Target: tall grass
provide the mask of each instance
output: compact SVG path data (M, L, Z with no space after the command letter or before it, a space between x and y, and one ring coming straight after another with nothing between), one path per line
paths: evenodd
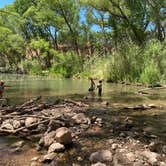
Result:
M113 82L119 82L123 81L130 82L140 82L146 84L155 84L159 82L163 83L164 82L166 81L166 48L166 41L162 43L159 42L155 40L150 40L152 41L147 42L147 44L143 46L138 46L134 44L130 43L121 44L119 47L110 54L104 58L102 58L94 57L84 64L84 71L89 71L89 75L100 79L102 78L108 81Z

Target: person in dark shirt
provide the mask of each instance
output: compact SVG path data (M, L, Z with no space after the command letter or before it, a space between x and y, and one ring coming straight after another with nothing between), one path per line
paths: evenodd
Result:
M88 90L89 92L93 92L95 89L95 83L93 79L91 77L90 80L90 86Z

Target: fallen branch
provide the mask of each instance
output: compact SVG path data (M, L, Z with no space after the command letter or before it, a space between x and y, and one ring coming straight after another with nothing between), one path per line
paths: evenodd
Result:
M161 86L163 87L154 87L141 89L136 92L139 93L147 93L145 92L143 91L153 90L158 89L156 90L161 89L165 89L166 87L166 86Z
M9 116L3 115L5 116L1 115L0 118L6 119L7 117L7 119L10 118L19 118L17 119L22 118L22 119L30 117L36 118L47 119L51 118L50 117L46 117L37 115L25 115L17 116L19 115L13 116Z
M24 103L20 106L17 107L17 109L21 109L25 107L26 106L31 105L41 99L41 96L39 96L33 99L30 99L30 100Z
M87 107L88 105L81 102L78 102L68 99L63 100L68 103L70 103L79 107Z

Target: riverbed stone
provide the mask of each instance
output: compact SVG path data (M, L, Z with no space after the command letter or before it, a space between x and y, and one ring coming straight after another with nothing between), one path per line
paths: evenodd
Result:
M114 143L113 143L111 147L113 149L111 150L115 150L120 146L118 144Z
M50 153L46 155L45 155L42 160L42 162L51 162L56 156L56 154L54 153Z
M2 129L13 130L14 130L13 125L12 125L10 120L6 120L2 123L1 127Z
M144 151L140 154L144 157L147 158L148 162L152 165L156 165L158 160L159 156L157 153L148 151L148 150Z
M144 166L143 161L136 161L138 162L134 162L133 166Z
M159 166L166 166L166 163L165 162L161 162L160 161Z
M8 102L7 103L7 99L0 99L0 105L1 107L6 106L7 106Z
M14 143L10 146L13 148L22 147L24 145L24 141L19 141Z
M92 166L106 166L106 164L99 162L96 163L91 165Z
M162 148L163 153L166 154L166 146L165 144Z
M127 159L131 162L135 161L136 159L136 157L134 153L130 152L126 154Z
M91 154L89 160L94 163L95 162L111 161L112 161L112 153L108 150L101 150L96 152L95 152Z
M33 157L31 160L32 162L35 161L39 160L39 157Z
M65 149L64 145L61 144L57 142L53 142L55 143L51 144L48 150L48 153L57 152L61 152Z
M37 123L38 119L37 118L29 117L27 119L26 117L25 124L25 125L27 128L31 126L32 124Z
M72 142L72 138L71 133L69 129L65 127L62 127L56 130L56 136L55 137L57 142L58 142L64 145L71 144Z
M15 121L14 119L13 124L14 129L17 129L21 127L21 125L20 121L16 120Z
M43 143L44 141L43 145L44 143L44 147L48 147L54 142L56 134L56 131L51 131L53 132L46 133L43 138ZM42 142L42 141L41 140L41 142Z
M85 115L84 113L79 113L75 115L72 117L72 120L77 124L83 124L88 123L88 119ZM89 121L90 121L90 120L89 119Z

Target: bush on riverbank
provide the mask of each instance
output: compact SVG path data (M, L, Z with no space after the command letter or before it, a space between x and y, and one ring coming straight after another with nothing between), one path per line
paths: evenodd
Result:
M71 52L63 53L55 52L51 61L51 66L50 68L46 68L43 64L45 64L40 60L36 58L32 60L31 59L29 60L26 59L21 61L21 62L18 66L18 67L21 72L22 73L26 73L32 75L40 75L58 77L62 77L69 78L81 71L82 71L82 58L77 56L75 53ZM16 69L15 70L16 72Z
M166 80L165 81L166 71L164 70L166 67L166 60L165 56L166 54L166 50L163 48L166 46L166 42L161 43L157 41L153 40L150 40L144 47L140 47L132 43L123 44L120 46L110 54L103 58L94 57L84 65L84 69L87 73L88 70L90 75L96 78L103 79L104 79L110 82L123 82L121 81L130 82L140 82L146 84L154 84L158 82L160 82L164 83Z

